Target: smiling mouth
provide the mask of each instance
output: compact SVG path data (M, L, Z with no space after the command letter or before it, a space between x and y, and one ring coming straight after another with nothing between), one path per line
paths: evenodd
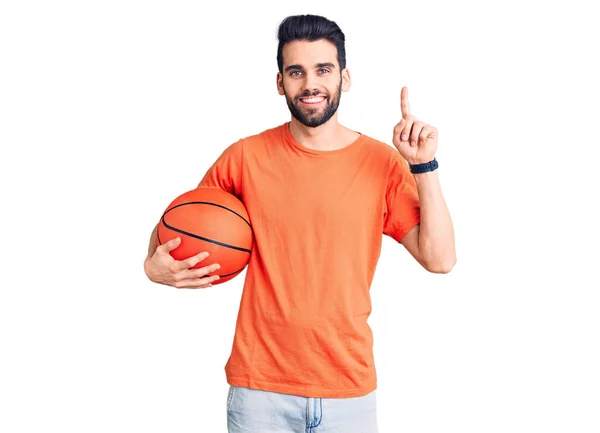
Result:
M313 96L309 97L299 98L299 101L305 105L317 105L324 101L326 98L323 96Z

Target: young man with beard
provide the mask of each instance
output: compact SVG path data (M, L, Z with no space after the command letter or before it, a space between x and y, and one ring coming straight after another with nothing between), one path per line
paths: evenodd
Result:
M241 199L250 215L256 241L247 270L230 359L225 368L229 389L227 408L229 432L309 432L326 433L377 432L375 391L377 383L372 349L373 339L367 320L371 312L370 289L384 234L400 242L425 269L438 273L448 273L456 262L452 222L440 189L436 169L437 129L416 119L410 112L406 87L401 92L402 119L393 129L393 147L337 123L337 110L342 92L350 90L350 73L346 67L344 35L336 23L320 16L304 15L285 18L279 28L277 90L285 98L291 114L291 121L232 143L206 173L198 186L222 188ZM157 248L153 232L144 269L152 281L181 288L207 288L216 277L205 276L219 267L215 265L193 270L188 269L206 258L203 253L178 263L168 253L178 245L177 239Z

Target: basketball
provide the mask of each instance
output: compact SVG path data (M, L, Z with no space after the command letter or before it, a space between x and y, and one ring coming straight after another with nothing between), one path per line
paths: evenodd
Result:
M230 280L242 272L249 262L253 241L253 232L247 212L242 202L235 196L219 188L205 187L199 187L182 194L173 200L165 210L158 225L157 234L157 244L161 245L176 237L180 237L181 243L169 253L175 260L184 260L201 252L208 252L209 256L194 266L195 269L216 263L220 264L220 269L206 276L219 275L220 278L211 284L221 284Z

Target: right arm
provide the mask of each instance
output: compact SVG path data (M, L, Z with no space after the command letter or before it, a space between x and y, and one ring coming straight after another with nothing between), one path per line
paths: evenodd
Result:
M157 246L156 237L158 224L152 232L149 243L147 256L144 263L144 270L149 279L154 282L180 288L201 288L210 287L212 282L217 280L219 276L206 277L206 275L220 268L219 264L194 269L190 269L208 257L208 252L202 252L185 260L179 261L175 260L169 253L181 243L179 236L162 245ZM241 195L241 177L243 161L242 150L242 139L227 148L207 171L198 186L220 188L236 196Z

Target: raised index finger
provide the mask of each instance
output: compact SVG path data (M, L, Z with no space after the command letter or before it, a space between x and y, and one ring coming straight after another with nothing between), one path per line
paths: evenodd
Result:
M410 114L410 108L408 98L408 90L406 86L403 86L401 92L401 108L402 116L403 118L407 118Z

